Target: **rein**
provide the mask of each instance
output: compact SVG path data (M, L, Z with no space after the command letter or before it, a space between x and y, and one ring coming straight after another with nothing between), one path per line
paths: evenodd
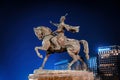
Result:
M43 39L46 39L44 38L50 36L50 35L54 37L52 34L50 34L48 35L43 36ZM51 36L51 38L52 38L52 37Z

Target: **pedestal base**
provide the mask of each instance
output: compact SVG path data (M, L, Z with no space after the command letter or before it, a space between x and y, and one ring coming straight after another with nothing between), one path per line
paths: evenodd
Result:
M38 70L40 69L36 70L35 69L34 74L30 74L29 76L29 80L94 80L93 73L92 72L84 71L69 70Z

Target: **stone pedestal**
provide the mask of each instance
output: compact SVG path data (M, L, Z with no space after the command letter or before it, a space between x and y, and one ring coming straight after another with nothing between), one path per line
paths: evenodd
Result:
M40 69L36 70L35 69L34 74L31 74L28 76L29 80L94 80L93 73L92 72L84 71L69 70L38 70Z

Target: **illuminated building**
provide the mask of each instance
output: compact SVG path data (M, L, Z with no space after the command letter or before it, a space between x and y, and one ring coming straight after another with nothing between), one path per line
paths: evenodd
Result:
M99 47L98 52L98 70L99 74L102 79L100 80L120 80L120 75L119 77L120 71L120 46L114 45L115 46L111 46Z
M88 61L88 66L89 70L93 72L94 74L94 76L96 76L98 71L97 70L97 57L91 57Z

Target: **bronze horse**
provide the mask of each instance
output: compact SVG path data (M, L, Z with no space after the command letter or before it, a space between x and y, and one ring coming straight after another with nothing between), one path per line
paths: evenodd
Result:
M67 50L68 54L74 59L69 63L68 68L69 69L71 69L71 67L76 61L80 60L82 63L84 67L84 69L87 69L87 66L83 59L79 56L80 48L80 43L82 43L84 47L84 51L87 61L89 58L88 52L89 54L88 42L85 40L79 40L67 38L68 37L64 36L65 40L63 41L62 42L59 38L57 41L59 41L59 45L62 47L58 50L57 51L54 47L56 46L51 42L51 39L55 37L56 36L58 35L54 35L53 36L52 31L50 28L43 26L39 26L36 28L34 28L35 35L37 36L39 40L42 40L42 46L39 46L35 47L35 50L38 56L38 57L43 58L43 57L39 52L38 50L41 49L39 50L44 50L46 51L46 55L43 62L41 67L40 68L40 69L44 69L43 68L47 60L51 53L52 54L56 52L59 53L66 52Z

